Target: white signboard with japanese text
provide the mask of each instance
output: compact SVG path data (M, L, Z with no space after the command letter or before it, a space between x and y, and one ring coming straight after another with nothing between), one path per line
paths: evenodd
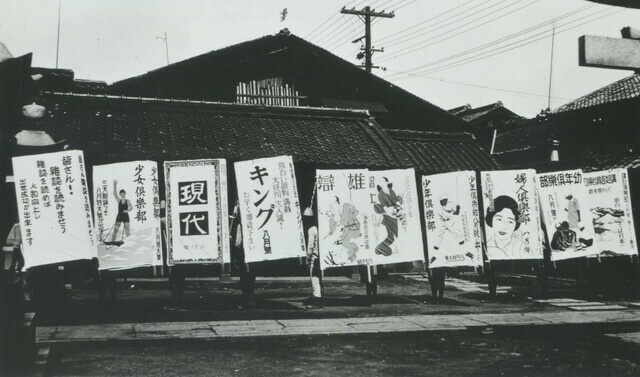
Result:
M94 209L96 226L96 234L98 238L98 256L100 269L122 269L156 265L162 265L162 259L158 173L157 163L152 161L132 161L105 165L93 166Z
M373 213L371 231L371 246L374 250L373 265L388 264L415 261L424 261L424 253L420 210L414 169L405 169L374 171L369 171L369 191L370 209Z
M222 159L204 159L202 160L168 161L164 163L166 188L167 208L167 236L168 240L167 259L169 265L184 264L215 263L223 263L225 255L229 255L229 239L228 206L226 199L226 161Z
M281 156L238 162L234 163L240 208L243 237L243 244L246 263L253 262L306 256L306 248L293 162L291 156Z
M95 237L83 155L82 151L72 150L61 152L26 156L13 158L13 168L25 259L25 268L76 260L91 259L97 256L97 243Z
M525 170L510 170L481 172L481 178L484 212L486 252L488 260L507 260L542 259L543 255L541 223L536 186L536 172L532 169Z
M344 170L316 170L316 181L318 216L318 231L320 258L320 265L323 270L330 267L361 265L369 265L373 263L374 255L374 250L371 246L370 231L373 212L371 206L369 194L369 172L365 169L346 169Z
M555 261L580 257L597 254L597 247L595 243L595 236L588 200L587 191L582 181L582 171L578 169L558 172L542 173L537 175L538 191L543 220L547 231L547 241L551 250L551 260Z
M638 253L629 187L628 174L627 169L614 169L606 171L583 173L583 183L587 191L588 199L586 211L590 209L598 251L601 256L628 255L637 255Z
M424 211L427 239L429 268L469 266L482 266L482 240L476 175L475 171L459 171L422 177L422 187L424 203Z

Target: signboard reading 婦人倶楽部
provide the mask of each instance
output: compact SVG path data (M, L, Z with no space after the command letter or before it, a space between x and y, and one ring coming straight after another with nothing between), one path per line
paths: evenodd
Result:
M93 223L83 156L82 151L71 150L62 152L16 157L12 158L25 261L25 268L69 261L95 258L97 254Z
M242 228L242 238L246 262L263 261L306 256L306 248L294 169L293 161L290 156L279 156L234 163L237 186Z
M468 266L482 266L482 241L476 177L476 173L472 171L461 171L421 177L422 182L428 251L429 268Z
M168 264L222 263L228 260L224 255L229 255L229 245L228 212L226 190L226 161L222 159L204 159L202 160L168 161L164 164L165 174L167 206Z
M585 211L590 210L597 244L597 250L602 256L619 255L634 255L638 254L629 188L628 174L626 169L616 169L612 170L587 173L583 173L583 182L587 191L588 201L588 207Z
M121 269L157 265L162 265L159 189L157 163L152 161L134 161L97 166L93 167L94 210L96 215L96 232L98 239L98 256L100 269Z
M587 192L582 180L582 170L574 170L537 174L537 183L543 219L547 232L547 240L551 250L551 260L555 261L597 254L597 248L595 244L595 236L588 204Z
M481 172L481 179L484 210L486 253L489 260L543 259L543 255L539 208L535 180L535 170L510 170Z

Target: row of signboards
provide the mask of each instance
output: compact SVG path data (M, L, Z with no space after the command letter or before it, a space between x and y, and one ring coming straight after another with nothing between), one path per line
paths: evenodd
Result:
M539 174L532 170L489 171L480 173L480 183L474 171L461 171L421 177L422 204L413 169L374 171L363 169L316 170L317 216L321 269L343 266L388 264L424 260L423 233L427 239L429 267L482 266L484 249L488 260L513 260L542 259L545 241L550 248L552 261L598 255L637 255L627 171L622 169L588 173L577 170ZM162 244L166 245L168 265L230 263L227 168L225 159L165 161L166 217L161 215L158 163L148 160L93 166L93 209L90 203L89 186L81 150L55 153L12 158L26 267L98 257L100 269L114 270L163 264ZM245 261L250 262L302 257L307 254L293 161L290 155L239 162L234 164Z

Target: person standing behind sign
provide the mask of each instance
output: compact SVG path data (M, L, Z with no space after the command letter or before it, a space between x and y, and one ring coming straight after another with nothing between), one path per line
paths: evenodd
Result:
M241 289L243 297L243 303L242 308L249 310L253 310L256 307L254 294L256 278L255 273L249 270L248 264L246 264L243 243L242 230L239 204L236 204L231 218L232 222L230 228L231 232L232 250L231 257L232 266L239 274Z
M11 263L9 269L9 273L20 272L24 266L24 259L23 255L21 251L22 241L20 223L15 223L12 228L7 238L6 242L8 246L13 247ZM2 261L3 265L4 270L4 257Z
M318 229L314 220L313 213L309 207L309 212L305 211L303 217L304 227L308 229L307 234L307 261L309 266L312 289L312 296L305 301L308 306L321 306L322 288L322 275L319 260L319 246Z

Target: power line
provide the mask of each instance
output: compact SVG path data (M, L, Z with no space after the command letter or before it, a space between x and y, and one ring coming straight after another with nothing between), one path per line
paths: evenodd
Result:
M435 28L434 27L443 23L450 20L454 19L463 14L473 10L483 5L492 1L493 0L485 0L484 2L477 4L470 8L450 16L432 24L428 24L424 27L420 29L411 32L405 35L399 35L391 39L386 41L386 43L392 43L398 41L398 43L404 43L408 38L412 39L419 38L419 37L430 33L464 20L472 16L503 3L508 0L503 0L498 3L490 5L489 6L471 14L465 16L459 19L451 21L451 22L442 26Z
M387 60L406 55L410 53L418 51L417 47L425 48L442 42L449 39L490 23L495 21L501 18L526 8L540 1L541 0L534 0L534 1L503 14L497 16L477 25L431 43L424 44L441 36L445 36L453 31L452 29L448 31L424 40L416 45L410 46L397 51L399 53L384 59ZM484 18L495 14L495 13L526 0L519 0L514 3L501 8L492 13L487 14L473 20L469 23L475 22Z
M341 32L337 33L331 38L325 41L326 50L330 50L347 40L351 40L353 37L353 27L350 34L349 27L355 22L352 18L346 17L343 13L342 18L343 22L341 26Z
M392 10L394 12L407 6L414 3L419 0L414 0L408 3L398 7Z
M408 74L408 75L424 79L465 86L477 88L497 91L514 94L530 96L538 97L543 98L547 98L547 95L535 93L506 89L475 84L464 82L441 79L422 75L412 74ZM555 96L550 98L562 100L571 100L570 98L558 97Z
M306 35L305 35L304 39L306 39L308 40L318 29L324 25L330 20L334 17L340 14L339 10L338 12L337 12L333 14L318 26L312 31ZM352 0L350 1L344 6L346 6L355 1L357 0Z
M337 40L332 44L331 45L327 45L326 49L331 50L336 47L348 41L350 41L357 37L356 36L360 34L360 31L359 31L353 27L356 22L353 18L345 18L349 20L349 24L347 25L351 28L351 33L345 36L344 34L340 36L341 35L339 35ZM349 32L349 30L346 31Z
M567 18L591 8L595 7L597 5L592 4L563 14L559 16L522 30L502 37L492 41L475 47L444 58L427 63L407 70L409 72L414 71L448 61L466 55L476 52L514 38L548 25L552 24L560 20Z
M429 69L428 70L420 71L419 74L428 74L448 69L454 68L491 57L511 51L515 49L520 48L547 38L551 35L545 35L541 37L519 45L516 44L533 38L542 34L548 34L548 30L543 33L539 33L532 36L512 43L492 50L487 51L463 60L455 62L451 65ZM619 9L596 18L589 20L569 28L555 32L558 34L571 30L586 24L623 11L625 9ZM560 26L565 26L569 24L594 15L598 14L611 9L605 9L600 11L567 23ZM514 47L501 51L498 50L515 45ZM492 54L487 56L482 56L480 55Z
M388 39L398 34L400 34L408 30L412 29L430 21L440 17L451 12L472 2L477 0L469 0L469 1L442 13L439 14L426 20L395 33L383 37L379 39L382 41Z
M548 33L549 29L528 37L494 49L480 53L453 63L449 66L435 67L434 68L421 71L420 73L430 73L433 71L437 71L452 68L489 57L490 56L481 56L483 55L490 54L497 51L497 54L499 54L513 50L522 47L549 37ZM592 16L598 15L611 9L607 8L565 23L558 26L559 27L565 26ZM567 31L602 18L603 18L623 10L619 10L579 24L569 28L557 32L557 34ZM512 46L513 47L503 51L499 50ZM531 39L542 35L542 37L529 41ZM528 43L521 43L528 40Z
M336 35L340 35L340 33L344 32L345 28L345 21L344 23L345 18L346 18L344 14L341 14L339 18L334 22L334 24L338 22L338 21L342 21L342 24L336 26L333 30L329 32L319 39L317 39L315 43L319 45L328 41L332 41L335 37Z

